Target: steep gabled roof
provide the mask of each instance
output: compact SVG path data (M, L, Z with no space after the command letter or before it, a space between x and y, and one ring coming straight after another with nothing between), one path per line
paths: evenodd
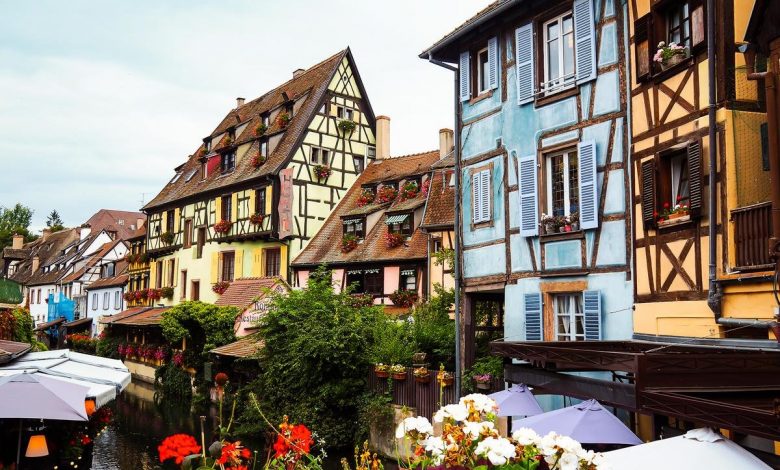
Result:
M32 273L32 262L34 257L38 255L39 261L39 266L44 266L50 264L62 255L62 250L79 239L79 229L66 229L50 234L45 240L41 237L31 242L25 244L23 249L29 255L16 265L16 269L13 275L9 276L10 279L21 284L26 284L39 273Z
M125 239L131 236L136 231L137 227L138 219L146 220L146 214L139 212L108 209L100 209L86 222L91 228L92 234L99 233L102 229L111 232L116 232L116 239Z
M415 230L413 234L405 244L394 248L388 248L385 241L388 228L384 220L380 220L365 236L363 243L348 253L341 253L341 242L343 234L342 217L353 215L362 190L362 186L403 179L428 173L432 165L439 160L439 151L431 151L422 153L386 159L377 160L368 165L325 222L320 230L293 262L292 266L309 266L323 263L342 264L386 261L390 260L423 259L427 257L427 236L419 230ZM378 210L384 209L388 212L408 210L424 203L423 195L418 195L415 199L403 201L397 200L390 205L376 208Z
M181 176L174 178L145 206L144 210L154 209L197 194L211 191L274 174L285 166L300 143L327 90L332 77L345 57L352 61L350 50L345 49L317 64L261 96L229 112L210 135L212 139L212 151L207 158L226 147L225 137L215 140L232 127L245 126L232 145L251 144L245 154L237 155L235 170L224 175L214 171L203 180L199 173L202 157L198 154L206 148L202 145L177 169ZM274 121L263 135L271 137L281 135L281 139L265 163L257 170L251 165L252 158L259 153L259 137L255 135L255 129L261 122L261 115L275 110L286 103L286 99L294 101L296 112L287 126L281 129ZM367 105L366 111L371 121L374 117L364 91L360 90ZM353 61L352 65L361 88L359 77Z
M453 175L453 168L436 169L432 175L430 186L421 228L426 229L435 229L450 228L454 229L455 217L455 190L454 185L450 186L449 182Z
M272 277L263 277L243 278L233 281L226 290L214 304L218 306L232 306L243 310L252 304L257 298L262 297L266 294L266 290L270 290L279 285L287 291L289 287L286 282L276 275Z

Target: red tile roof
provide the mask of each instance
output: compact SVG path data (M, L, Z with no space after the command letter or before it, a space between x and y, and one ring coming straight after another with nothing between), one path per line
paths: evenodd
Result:
M96 280L86 287L86 290L93 290L111 287L123 286L123 285L127 284L129 278L128 274L119 274L121 275Z
M455 190L454 186L450 186L449 182L453 174L453 169L436 170L432 175L427 201L426 207L421 227L426 229L437 228L454 228L455 216Z
M30 349L31 345L27 343L4 340L0 340L0 364L9 362L14 359L27 353Z
M139 314L151 308L152 307L136 307L128 309L114 315L108 316L104 316L100 318L99 322L105 324L109 324L131 317Z
M92 233L97 233L102 230L113 231L117 233L117 239L125 239L131 236L137 229L137 223L138 219L146 220L146 215L140 212L108 209L101 209L92 216L86 223L90 226Z
M41 237L24 245L24 250L28 252L28 256L16 265L16 270L10 279L21 284L29 284L30 281L35 281L44 276L40 271L34 273L31 269L33 257L38 256L39 260L39 266L44 266L49 264L61 255L64 248L78 240L79 240L79 229L64 229L48 236L46 240ZM61 273L55 272L50 276L53 282L60 278Z
M260 277L258 278L244 278L233 281L228 288L215 303L215 305L222 306L233 306L243 310L252 304L257 299L264 296L268 290L272 290L277 286L281 286L284 290L288 291L289 287L286 282L279 277Z
M377 222L366 236L363 242L347 254L341 252L341 242L343 234L342 216L351 215L357 206L357 201L362 191L362 185L398 180L429 173L431 166L440 159L438 150L422 153L380 160L370 163L325 222L320 230L293 262L292 266L309 266L324 263L341 264L371 262L387 260L399 260L422 259L427 258L427 236L417 229L405 244L394 248L388 248L384 238L388 232L388 227L383 219ZM390 212L415 206L424 203L423 195L418 195L416 199L404 201L398 200L391 205L379 208Z
M211 350L210 353L219 356L227 356L239 358L246 358L255 355L263 346L262 342L250 336L238 340L238 341L221 346Z
M204 149L203 144L178 168L182 175L174 182L170 182L143 208L149 210L200 193L247 181L253 180L265 175L274 174L285 166L303 136L313 115L317 112L321 100L327 90L330 80L344 57L351 56L348 48L311 67L302 73L256 99L230 111L211 134L212 139L218 137L233 126L237 127L241 124L248 123L242 133L237 136L233 145L253 143L245 155L237 155L236 169L225 175L215 172L202 180L199 174L189 180L189 175L200 170L201 162L200 151ZM260 115L276 109L285 103L284 95L296 102L296 111L286 128L281 128L273 121L264 136L282 135L281 140L263 165L256 170L251 164L252 157L259 153L259 137L255 135L255 129L261 122ZM212 153L225 147L223 138L218 142L213 142Z
M152 307L154 308L149 308L134 315L129 315L111 322L113 325L137 326L141 327L146 326L159 326L163 313L171 307Z

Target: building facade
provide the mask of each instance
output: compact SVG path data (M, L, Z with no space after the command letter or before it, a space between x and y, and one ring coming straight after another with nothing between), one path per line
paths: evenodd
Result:
M173 299L161 299L167 305L191 298L213 303L234 279L277 276L290 281L289 263L317 232L331 211L375 156L374 135L375 119L351 53L347 49L306 70L296 70L292 79L249 103L240 98L236 106L186 162L177 167L174 177L144 209L149 216L145 251L150 258L149 288L173 288Z

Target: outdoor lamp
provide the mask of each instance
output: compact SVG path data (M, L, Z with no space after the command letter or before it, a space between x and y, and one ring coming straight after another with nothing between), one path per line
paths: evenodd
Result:
M43 434L31 435L25 454L25 457L44 457L49 455L49 453L45 437Z
M95 399L85 399L85 407L87 415L88 416L92 416L96 410L96 404Z

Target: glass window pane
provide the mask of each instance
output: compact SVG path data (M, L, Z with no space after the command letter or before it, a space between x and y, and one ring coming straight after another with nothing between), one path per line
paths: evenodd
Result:
M558 39L556 39L548 42L548 69L547 80L550 81L559 78L560 74L559 65L559 46Z
M561 155L551 156L551 169L552 201L552 215L564 215L564 188L563 165L563 156Z
M563 40L563 57L564 67L563 76L568 77L574 74L574 36L571 32L564 35Z
M564 34L573 32L573 23L572 16L568 16L564 17L563 22L563 32Z
M578 157L575 151L568 154L569 172L569 176L568 180L569 186L569 214L579 211L578 196Z
M548 24L547 29L547 37L548 41L558 38L559 34L559 24L557 21L552 23Z

